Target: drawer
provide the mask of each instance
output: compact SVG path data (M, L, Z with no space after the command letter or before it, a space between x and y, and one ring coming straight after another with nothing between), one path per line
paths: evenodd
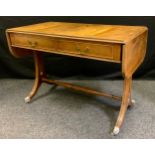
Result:
M69 55L77 56L82 57L86 57L95 59L96 58L100 59L109 60L117 62L120 62L121 60L121 46L120 44L110 43L105 43L90 41L80 41L71 39L67 39L55 38L49 36L45 36L26 34L14 33L10 33L10 37L11 45L17 47L32 49L37 50L45 51L53 53Z
M82 56L86 56L96 58L107 59L116 61L120 62L121 60L121 46L120 44L102 43L97 43L89 41L87 42L73 41L59 40L58 49L60 51L67 52L80 55Z
M41 37L38 35L34 35L20 34L10 33L10 38L11 44L12 46L16 46L24 48L24 47L27 48L33 49L46 50L56 50L56 44L57 46L56 42L57 44L56 40L53 39L53 38L45 36Z

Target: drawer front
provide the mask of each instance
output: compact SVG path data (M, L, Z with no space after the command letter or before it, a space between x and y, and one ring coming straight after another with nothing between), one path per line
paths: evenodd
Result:
M56 50L56 44L57 46L56 42L57 43L53 38L47 37L45 36L41 37L37 35L31 35L21 34L17 34L11 33L10 35L11 45L16 46L34 49L47 50Z
M91 57L98 58L107 59L121 62L121 46L120 44L102 43L87 42L73 41L68 41L62 40L60 41L59 39L58 50L65 52L69 52L74 54L78 54L78 55Z
M10 35L11 45L14 46L19 47L32 49L45 51L57 53L69 55L77 55L81 57L86 57L96 59L94 58L104 59L108 59L108 60L120 62L121 60L121 45L119 44L105 43L101 43L90 41L78 41L66 39L54 38L47 36L41 36L37 35L10 33Z

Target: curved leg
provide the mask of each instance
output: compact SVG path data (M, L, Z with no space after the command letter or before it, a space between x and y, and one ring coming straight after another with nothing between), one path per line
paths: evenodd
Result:
M43 62L39 53L38 52L34 52L35 69L35 80L34 85L29 95L25 98L25 102L28 103L29 103L34 96L37 92L37 91L39 88L42 82L42 77L43 77L47 76L45 74L44 65L43 67Z
M125 117L125 116L129 103L128 101L131 95L131 86L132 78L125 78L124 83L124 88L123 93L122 102L119 114L117 120L116 124L112 133L113 135L117 135L119 133L120 129L120 128L122 125L123 121Z
M29 94L25 99L25 103L30 103L31 99L34 97L37 92L37 91L39 88L41 84L41 81L37 78L36 77L34 84L34 85L30 93Z

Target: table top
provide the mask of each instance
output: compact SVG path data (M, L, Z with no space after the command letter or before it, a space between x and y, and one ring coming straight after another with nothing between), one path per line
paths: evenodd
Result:
M77 39L90 40L102 41L107 42L126 43L132 40L137 37L141 34L148 30L147 27L143 26L131 26L113 25L93 24L70 23L58 22L44 22L46 23L41 23L32 25L24 26L16 28L8 29L7 32L25 33L30 34L43 35L56 37Z

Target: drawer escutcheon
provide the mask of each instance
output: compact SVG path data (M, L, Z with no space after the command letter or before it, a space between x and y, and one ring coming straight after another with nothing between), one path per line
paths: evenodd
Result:
M37 47L38 43L39 42L33 42L28 40L28 44L33 48Z
M85 50L80 49L80 47L76 45L75 50L79 53L77 54L83 55L88 54L90 51L89 46L88 48L87 46Z

